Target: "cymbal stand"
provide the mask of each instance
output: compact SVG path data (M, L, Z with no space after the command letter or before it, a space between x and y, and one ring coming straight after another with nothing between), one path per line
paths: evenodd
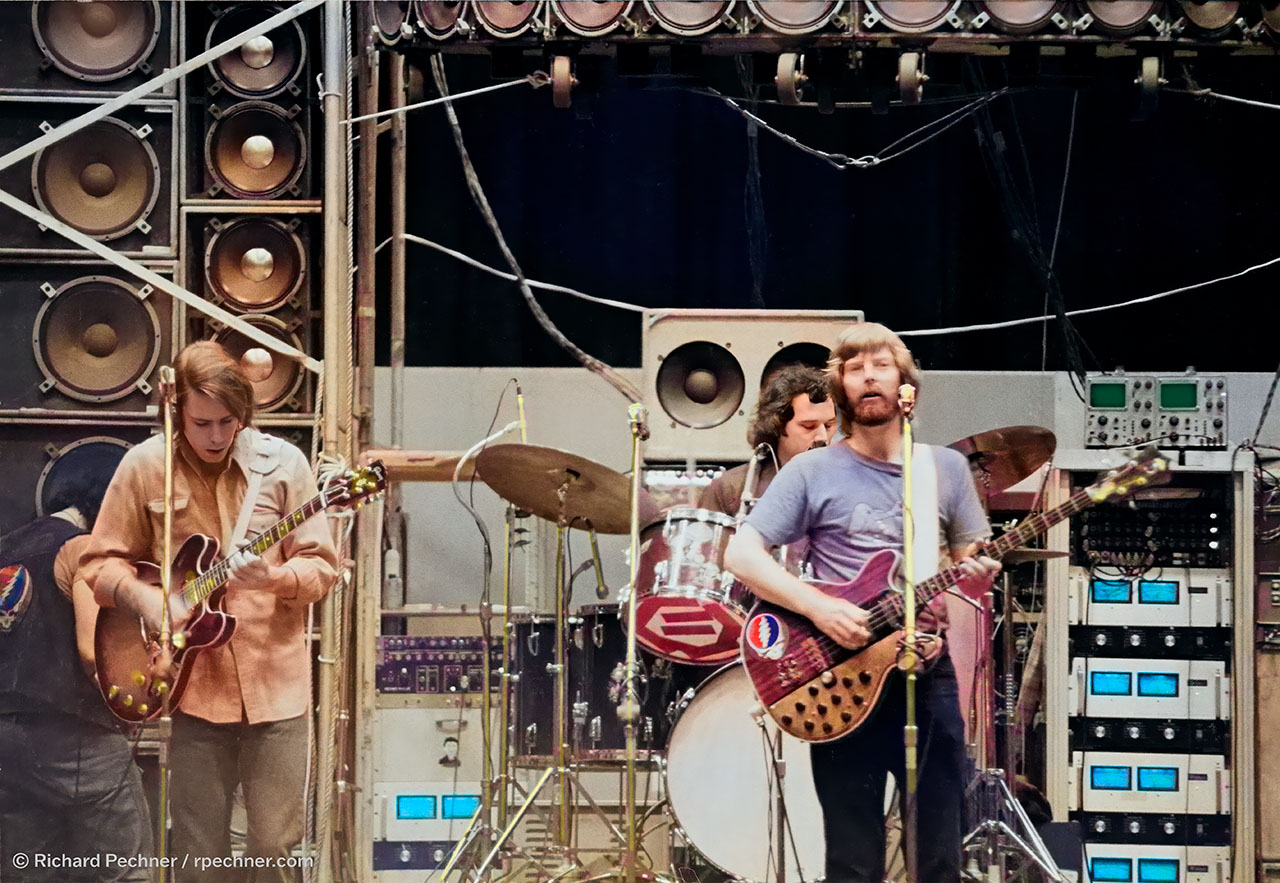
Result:
M1005 769L991 768L997 754L996 747L993 696L995 678L991 669L993 612L990 595L983 598L979 640L987 650L974 685L974 694L977 698L980 760L986 768L979 771L967 789L966 805L975 825L963 841L963 850L971 858L964 872L965 879L1004 883L1010 856L1021 856L1035 865L1052 883L1061 883L1063 875L1013 792L1016 775L1012 725L1014 707L1013 684L1014 645L1012 626L1012 585L1009 571L1003 573L1002 640L1004 703Z

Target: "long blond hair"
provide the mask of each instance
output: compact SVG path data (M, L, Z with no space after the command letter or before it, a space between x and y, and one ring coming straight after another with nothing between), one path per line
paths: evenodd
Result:
M239 361L232 357L218 342L202 341L188 345L179 355L175 363L176 389L177 395L176 402L179 415L187 398L194 392L203 393L223 405L239 422L242 427L251 425L254 413L254 390Z
M842 380L844 362L860 354L871 354L883 349L889 349L900 374L902 383L908 383L920 390L921 382L920 371L911 353L899 336L887 327L878 323L861 323L850 326L842 331L831 351L826 370L826 376L833 400L840 415L841 430L847 435L851 432L853 408L847 397Z

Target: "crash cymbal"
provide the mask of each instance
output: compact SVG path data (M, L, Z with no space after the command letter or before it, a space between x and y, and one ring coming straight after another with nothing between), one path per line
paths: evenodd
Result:
M524 510L552 522L583 528L592 527L599 533L622 534L630 530L630 478L589 459L557 449L523 444L504 444L484 449L476 459L476 470L481 479L500 496ZM659 509L647 491L641 489L640 524L645 524L658 517ZM560 501L560 490L564 487L564 503Z
M1032 548L1013 549L1002 557L1002 562L1010 566L1030 562L1038 562L1067 556L1068 552L1064 551Z
M1051 458L1056 448L1056 440L1052 432L1041 427L1031 426L1014 426L982 432L953 443L947 447L960 451L968 458L979 491L987 502L998 493L1011 487L1033 473Z

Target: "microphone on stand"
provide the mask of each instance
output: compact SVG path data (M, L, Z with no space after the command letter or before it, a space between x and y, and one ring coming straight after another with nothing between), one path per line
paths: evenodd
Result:
M767 442L762 442L755 447L748 468L744 483L736 520L739 526L745 519L756 500L755 490L758 483L760 463L768 456L771 449Z
M913 419L913 413L916 400L916 387L908 383L903 383L898 390L898 400L900 409L903 413L904 419L909 420Z

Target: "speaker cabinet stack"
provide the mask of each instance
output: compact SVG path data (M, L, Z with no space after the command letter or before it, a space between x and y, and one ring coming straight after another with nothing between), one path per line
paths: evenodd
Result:
M186 79L187 190L182 209L187 287L264 332L308 354L318 353L321 339L318 311L322 275L314 245L320 241L320 156L315 67L320 48L317 17L312 13L283 25L215 61ZM259 424L296 441L315 411L315 378L297 362L273 353L272 374L255 385ZM281 10L276 4L254 2L238 4L186 4L187 53L194 55L255 25ZM218 339L235 355L254 345L244 334L188 309L187 340Z
M825 367L830 348L843 328L863 320L861 311L801 311L782 314L766 310L662 310L643 313L642 340L643 398L648 411L651 436L645 448L646 459L657 461L703 460L719 463L746 460L749 454L747 432L760 388L776 369L795 362Z
M159 367L172 361L179 320L170 298L113 265L88 258L77 245L25 218L9 212L0 228L0 348L7 360L0 374L0 442L8 472L0 496L0 534L46 512L68 478L91 472L112 472L127 447L148 437L156 423L154 393ZM82 233L140 261L162 276L176 276L180 156L177 89L169 86L49 146L31 158L0 171L0 187ZM9 152L173 66L177 55L175 5L157 0L83 3L46 1L0 3L0 154Z

